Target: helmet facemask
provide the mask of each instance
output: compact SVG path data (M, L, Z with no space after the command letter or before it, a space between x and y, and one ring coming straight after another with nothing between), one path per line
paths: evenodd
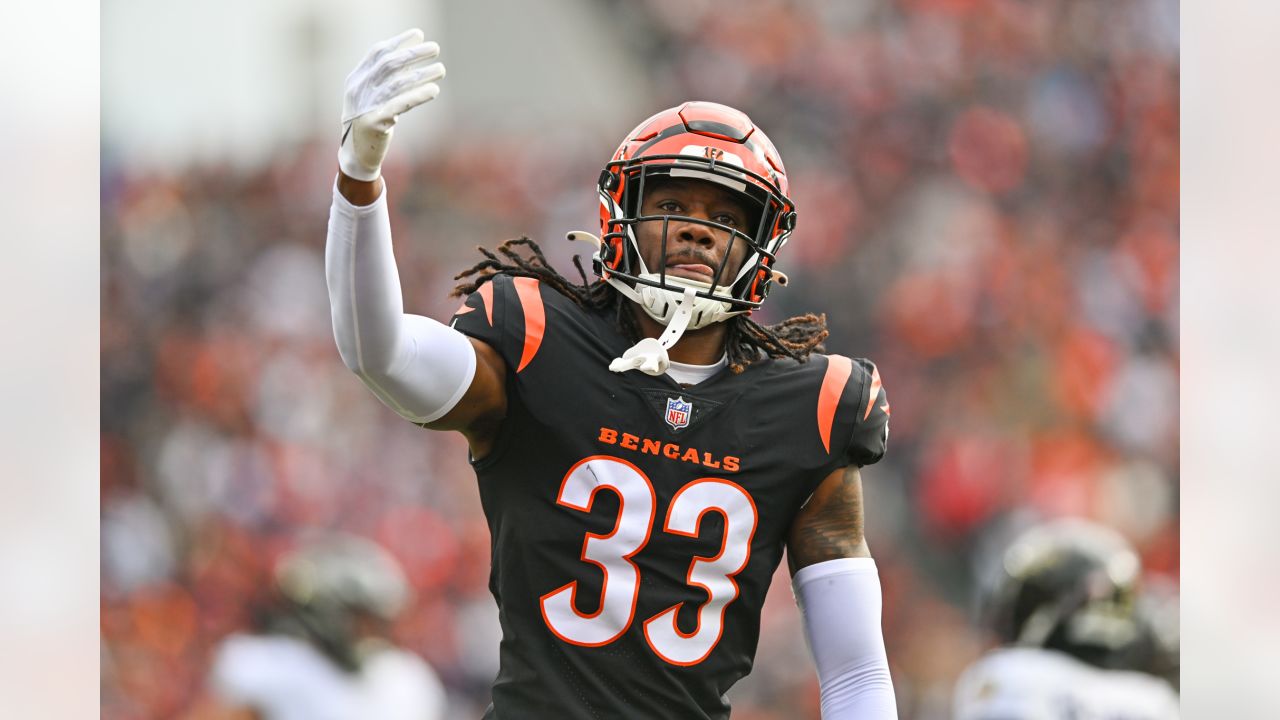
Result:
M758 185L767 181L743 169L713 158L685 155L657 155L630 161L609 162L600 179L600 195L606 231L594 264L597 273L639 304L657 323L669 325L677 305L687 289L694 290L694 308L688 329L697 329L758 308L776 278L783 285L786 277L773 269L777 251L786 243L795 219L789 200ZM646 198L658 182L683 179L714 184L732 192L748 214L744 227L734 227L708 219L656 212L642 213ZM728 241L721 257L712 270L712 282L700 281L668 273L669 246L674 242L669 229L674 222L703 226ZM658 267L650 268L644 259L636 232L645 223L661 223ZM740 264L733 268L734 254L746 248ZM633 292L618 286L625 282Z

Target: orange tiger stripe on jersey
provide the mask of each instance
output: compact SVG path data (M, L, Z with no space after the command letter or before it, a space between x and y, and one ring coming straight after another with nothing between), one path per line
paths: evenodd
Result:
M454 314L454 316L458 316L466 314L471 312L476 309L466 304L465 300L464 302Z
M817 408L817 418L819 434L825 450L830 453L830 435L837 407L844 388L851 373L852 363L848 357L831 354L821 388Z
M879 394L882 386L881 379L878 372L878 368L872 363L872 376L868 403L864 415L864 420L868 418L870 413ZM888 412L887 406L885 412Z
M512 280L524 314L525 336L521 359L516 372L522 371L537 353L543 337L545 326L545 313L537 278L517 277Z
M491 281L480 286L478 290L485 308L487 321L492 328L493 324L493 285Z

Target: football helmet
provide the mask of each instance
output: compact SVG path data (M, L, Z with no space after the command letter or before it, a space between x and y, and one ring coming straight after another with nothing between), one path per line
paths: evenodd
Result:
M796 213L784 165L771 140L742 112L721 104L693 101L656 113L630 132L601 172L598 182L601 236L593 262L594 270L663 325L669 325L687 289L693 289L692 315L687 328L695 329L759 307L774 282L785 284L785 276L773 269L777 256L796 226ZM639 250L635 229L639 222L661 222L665 259L668 226L673 220L701 224L728 234L730 246L711 283L667 275L665 266L648 268ZM645 190L655 178L687 178L715 183L740 196L753 215L749 227L735 228L708 220L674 215L643 215ZM727 258L736 243L745 243L749 251L740 267L731 276Z
M355 536L338 533L311 538L280 558L274 567L275 589L283 601L282 613L273 622L274 630L307 638L345 670L355 670L360 666L364 638L360 629L362 617L373 618L384 623L393 621L412 599L412 589L401 567L390 553L374 542Z
M1061 519L1033 527L1016 538L1002 553L996 580L983 604L985 619L1006 644L1060 650L1098 667L1121 667L1128 663L1135 644L1140 640L1140 630L1133 608L1140 571L1140 560L1127 541L1113 530L1082 519Z
M372 541L346 534L333 534L318 538L283 556L274 568L275 582L282 595L293 602L302 605L326 605L369 614L387 620L393 620L411 599L411 589L400 565L386 550Z

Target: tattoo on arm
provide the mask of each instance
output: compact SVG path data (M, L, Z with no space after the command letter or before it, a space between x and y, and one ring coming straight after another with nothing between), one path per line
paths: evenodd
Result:
M870 556L863 534L863 510L860 471L856 466L850 466L827 477L796 516L788 537L788 564L792 573L803 567L832 559Z

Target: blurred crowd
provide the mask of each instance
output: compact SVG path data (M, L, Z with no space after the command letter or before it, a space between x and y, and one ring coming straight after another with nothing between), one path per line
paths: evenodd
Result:
M654 69L653 111L692 98L740 107L768 132L787 162L800 222L780 262L793 281L765 304L765 322L811 310L827 313L830 351L875 360L894 408L889 454L865 473L868 536L884 582L886 641L903 718L946 718L953 679L991 640L969 611L993 547L1032 519L1077 514L1113 526L1136 546L1152 582L1166 587L1178 578L1178 247L1179 128L1177 3L1167 0L1097 3L940 0L852 3L781 0L725 5L703 0L602 1L626 31L618 38ZM307 528L337 528L377 540L402 562L419 599L394 628L397 640L425 657L443 678L457 717L479 717L496 669L499 627L487 584L489 537L460 435L424 432L383 407L341 363L330 330L322 255L336 150L326 141L302 141L256 171L206 165L174 174L148 174L105 156L102 176L101 353L102 711L105 718L213 717L204 683L213 646L228 633L253 626L266 601L271 564ZM621 137L593 144L471 137L460 127L438 149L417 158L393 151L386 172L406 308L441 319L454 311L453 276L479 259L473 248L528 234L573 278L567 229L595 230L595 177ZM817 687L782 570L765 609L756 670L731 693L737 719L817 718Z

